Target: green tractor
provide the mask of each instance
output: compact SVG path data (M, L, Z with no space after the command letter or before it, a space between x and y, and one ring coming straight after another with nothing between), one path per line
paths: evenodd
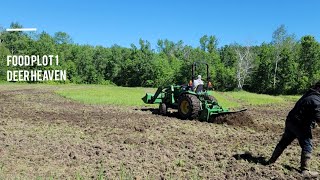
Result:
M197 62L192 63L192 81L187 85L172 85L164 87L159 87L155 94L147 93L142 99L145 103L150 104L159 104L159 113L166 116L168 108L177 109L180 117L183 119L194 119L198 118L202 121L209 121L209 117L214 117L223 114L227 114L244 111L247 109L243 109L238 111L229 111L229 109L221 107L216 100L212 95L212 88L210 80L209 67L208 63ZM207 75L206 83L200 84L196 87L194 87L194 81L196 68L199 63L206 65Z

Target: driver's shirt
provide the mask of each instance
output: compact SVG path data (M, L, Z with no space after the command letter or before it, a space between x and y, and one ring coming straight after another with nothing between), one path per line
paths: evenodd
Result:
M201 84L202 86L204 83L201 79L197 79L195 80L194 81L194 88L195 88L199 85Z

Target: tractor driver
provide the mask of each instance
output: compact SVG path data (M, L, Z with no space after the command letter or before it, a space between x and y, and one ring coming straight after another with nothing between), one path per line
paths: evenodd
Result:
M198 89L196 88L200 85L204 85L204 83L201 78L201 75L198 75L196 81L195 79L193 85L194 89Z

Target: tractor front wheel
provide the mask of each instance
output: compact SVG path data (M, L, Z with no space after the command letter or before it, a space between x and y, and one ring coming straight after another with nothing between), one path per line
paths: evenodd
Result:
M167 107L165 103L160 103L159 106L159 113L162 115L166 115L167 113Z
M194 119L198 116L200 109L200 101L195 95L185 94L181 96L178 101L178 110L179 114L182 119Z

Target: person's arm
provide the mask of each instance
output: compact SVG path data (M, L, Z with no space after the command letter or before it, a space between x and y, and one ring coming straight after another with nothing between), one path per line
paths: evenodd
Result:
M314 112L312 123L313 128L315 128L317 124L320 125L320 98L316 98L315 100L314 98L313 105L313 114Z
M314 115L315 119L315 120L319 125L320 121L320 104L318 104L315 109L315 117Z

